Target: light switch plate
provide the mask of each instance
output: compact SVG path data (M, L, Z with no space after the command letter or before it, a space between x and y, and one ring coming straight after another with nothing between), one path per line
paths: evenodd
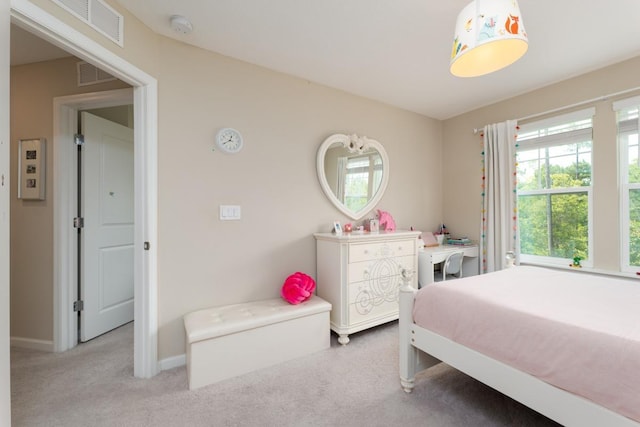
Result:
M219 220L241 220L241 206L237 205L220 205Z

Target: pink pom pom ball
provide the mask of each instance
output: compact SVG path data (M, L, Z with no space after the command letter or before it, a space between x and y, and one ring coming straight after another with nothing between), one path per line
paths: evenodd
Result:
M281 295L283 299L291 304L299 304L311 298L315 289L315 282L313 278L301 272L297 272L286 278L281 290Z

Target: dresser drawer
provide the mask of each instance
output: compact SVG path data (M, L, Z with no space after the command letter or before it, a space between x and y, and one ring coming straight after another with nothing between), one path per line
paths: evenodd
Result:
M356 325L363 322L370 322L372 318L377 318L392 315L397 315L399 311L398 301L391 302L385 301L379 302L377 305L375 300L364 300L364 299L349 305L349 323L352 325Z
M383 258L411 255L415 254L415 240L399 240L395 241L372 243L352 244L349 248L349 263L359 262L364 261Z
M402 269L407 269L412 271L416 271L415 256L404 256L394 258L378 259L367 261L352 263L348 265L348 284L364 281L369 281L376 277L379 280L383 280L387 277L396 276L400 276Z
M353 283L348 286L348 303L353 304L368 305L367 301L371 301L373 306L381 305L384 302L392 302L397 305L399 290L403 283L401 275L399 275L384 277L378 277L374 279Z

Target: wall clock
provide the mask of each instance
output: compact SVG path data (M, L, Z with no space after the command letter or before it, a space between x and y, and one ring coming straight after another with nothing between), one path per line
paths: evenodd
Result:
M233 154L237 153L242 149L243 145L243 140L242 136L239 131L232 128L223 128L217 133L216 138L216 143L220 150L224 151L224 152Z

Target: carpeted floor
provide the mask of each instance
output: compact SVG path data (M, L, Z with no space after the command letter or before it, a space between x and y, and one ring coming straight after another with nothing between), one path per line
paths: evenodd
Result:
M129 324L67 352L55 354L12 348L12 419L15 426L264 426L426 426L433 427L456 426L558 426L546 418L444 364L438 365L418 375L414 392L408 395L400 388L398 376L397 321L350 336L353 340L346 346L340 346L333 335L330 348L309 356L192 391L188 390L185 367L164 371L152 379L145 380L132 378L133 325Z

